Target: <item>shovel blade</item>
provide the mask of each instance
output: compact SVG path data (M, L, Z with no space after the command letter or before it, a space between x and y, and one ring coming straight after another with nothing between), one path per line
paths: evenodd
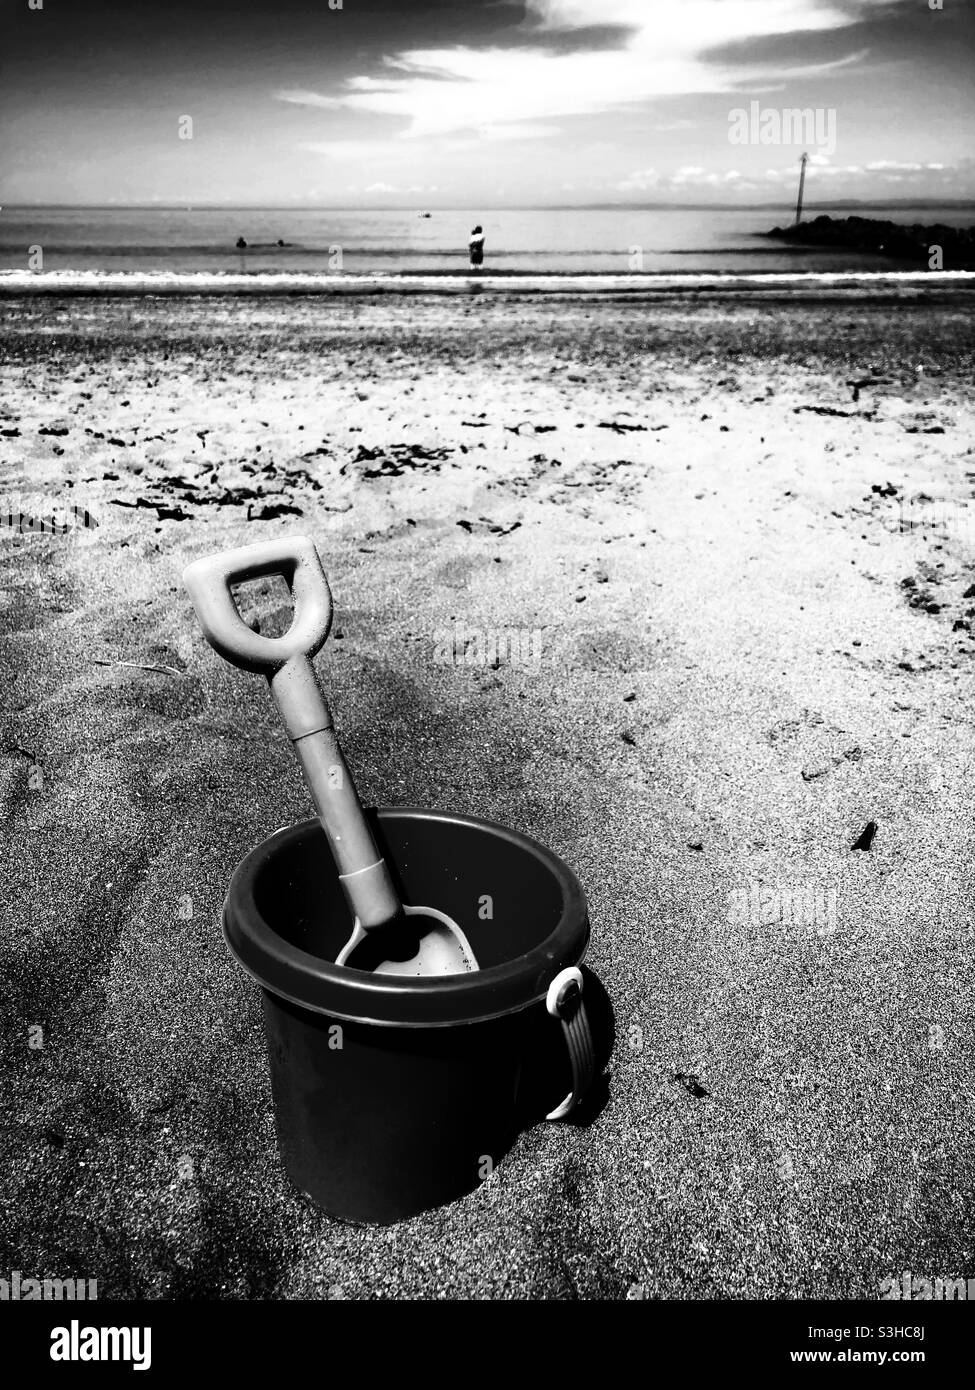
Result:
M376 966L375 973L404 976L438 976L468 973L479 969L471 953L465 949L449 929L444 927L436 927L421 937L417 954L407 960L385 960Z
M468 941L460 927L444 913L424 907L404 906L404 913L410 922L364 932L357 920L352 935L335 963L374 973L412 977L456 975L478 971L479 966ZM394 944L403 948L394 956L384 957L383 950L393 951Z

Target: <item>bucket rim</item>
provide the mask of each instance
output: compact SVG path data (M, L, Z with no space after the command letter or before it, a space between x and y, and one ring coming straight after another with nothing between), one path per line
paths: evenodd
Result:
M488 832L533 855L559 883L563 908L553 931L536 946L516 959L469 974L431 978L385 976L343 968L294 946L277 933L257 909L254 891L255 879L272 854L317 832L325 836L318 818L309 818L278 830L260 842L240 861L230 880L222 916L223 934L238 963L262 988L300 1008L344 1022L391 1028L433 1028L472 1024L510 1016L543 1002L550 983L565 966L580 964L585 955L590 934L586 897L576 875L558 855L525 833L482 817L415 807L375 808L378 823L403 820L454 824Z

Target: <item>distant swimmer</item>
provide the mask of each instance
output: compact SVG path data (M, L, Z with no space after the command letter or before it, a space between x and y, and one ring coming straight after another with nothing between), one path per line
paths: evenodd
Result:
M484 252L484 234L481 226L477 225L473 229L469 243L470 264L472 269L479 270L483 264Z

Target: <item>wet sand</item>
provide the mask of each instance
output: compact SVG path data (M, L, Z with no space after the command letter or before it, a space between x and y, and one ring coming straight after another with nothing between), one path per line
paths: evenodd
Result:
M445 298L5 300L1 327L0 513L37 519L87 509L98 528L50 536L0 526L6 924L0 954L2 1072L0 1264L28 1275L98 1277L101 1297L875 1297L888 1274L963 1275L972 1271L972 672L975 655L975 458L971 385L975 331L966 302L615 302L488 294ZM224 948L218 914L236 860L267 833L310 810L261 682L225 668L204 644L178 580L183 564L202 553L297 529L316 538L337 600L334 633L319 663L364 800L481 814L535 835L568 860L588 893L594 938L587 961L611 997L617 1022L606 1104L582 1124L529 1130L479 1193L399 1227L363 1230L333 1223L291 1193L277 1164L257 993ZM436 649L460 621L467 633L541 633L538 661L444 665Z

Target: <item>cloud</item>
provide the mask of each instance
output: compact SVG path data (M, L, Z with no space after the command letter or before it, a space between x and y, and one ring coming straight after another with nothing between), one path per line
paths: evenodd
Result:
M888 184L904 184L936 191L948 191L960 186L967 169L975 165L975 160L961 160L955 165L901 161L879 160L868 163L834 166L824 157L819 157L815 181L806 185L807 195L813 198L828 198L832 196L867 196ZM795 163L782 167L770 167L747 178L735 169L722 172L710 171L696 165L684 165L669 174L653 168L635 171L613 186L621 193L687 194L696 190L761 191L769 192L784 185L790 192L796 184L797 170Z
M651 191L664 192L694 188L712 188L734 185L739 188L754 187L751 180L745 180L738 170L730 170L723 172L710 172L699 166L687 165L679 168L671 174L663 174L655 169L636 171L615 185L619 192L638 192Z
M751 71L707 57L724 46L764 40L771 36L840 29L854 24L867 0L682 0L528 0L528 18L542 41L547 32L619 25L622 36L618 48L554 51L546 46L422 48L387 57L383 76L356 75L337 93L290 90L277 93L278 99L302 105L387 116L396 123L396 136L408 139L507 127L536 133L553 120L610 111L668 96L734 91L747 82L782 74L756 60ZM788 68L788 77L822 74L861 59L862 52L824 63Z
M501 124L485 125L478 128L478 134L485 140L540 139L555 137L562 133L560 126L526 123Z
M707 20L706 41L708 48L760 33L786 33L806 30L837 27L850 21L842 5L824 0L681 0L677 4L670 0L528 0L528 12L542 29L557 30L611 25L662 35L677 30L690 30Z
M828 198L834 196L874 196L889 184L906 184L922 191L926 197L942 193L949 196L964 192L963 185L973 161L963 159L953 165L931 162L877 160L862 164L833 165L824 159L819 161L814 180L806 185L807 196L814 198ZM794 165L783 169L768 168L764 175L766 182L773 185L784 182L788 185L795 182L796 174Z
M344 104L343 99L339 97L322 95L312 91L300 89L287 89L274 93L275 99L282 102L304 106L331 109L339 108Z
M646 170L636 171L617 184L617 188L621 191L645 191L658 186L662 177L656 170L651 168Z
M391 148L388 141L345 140L323 141L302 142L297 148L338 160L350 160L364 163L373 160L384 160L390 163L395 157L395 150Z
M885 160L878 160L867 163L865 167L869 172L887 171L910 172L919 172L925 169L942 168L943 166L926 165L922 163Z
M775 77L782 79L806 79L823 76L863 62L869 53L869 49L861 49L840 58L816 64L809 64L786 68L775 68ZM747 76L734 84L739 87L748 85L752 79ZM784 90L784 84L778 81L773 90Z

